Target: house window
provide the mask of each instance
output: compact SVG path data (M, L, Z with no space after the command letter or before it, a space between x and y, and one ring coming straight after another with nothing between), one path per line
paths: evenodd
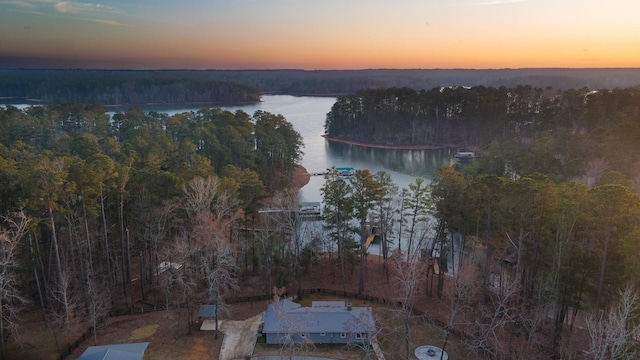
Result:
M302 333L300 335L301 338L306 338L306 334Z
M360 339L362 339L362 334L360 333L356 333L356 334L355 338L359 340Z
M322 332L321 331L320 336L326 336L326 332Z
M342 338L346 338L346 333L341 333L340 336Z

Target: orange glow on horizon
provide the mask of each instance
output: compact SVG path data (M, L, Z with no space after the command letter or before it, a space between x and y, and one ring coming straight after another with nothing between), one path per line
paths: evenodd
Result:
M130 5L88 6L70 2L66 7L54 7L55 3L44 2L21 6L13 2L0 4L0 56L69 59L85 64L99 64L103 67L145 69L275 69L292 68L309 70L391 68L399 69L432 68L517 68L558 67L569 68L640 67L640 24L635 15L640 12L640 4L634 0L597 1L565 0L558 2L549 0L491 1L449 0L445 2L426 2L422 0L400 0L396 3L372 2L363 7L361 3L332 0L317 2L292 0L284 2L252 2L250 7L244 1L200 2L192 9L174 3Z

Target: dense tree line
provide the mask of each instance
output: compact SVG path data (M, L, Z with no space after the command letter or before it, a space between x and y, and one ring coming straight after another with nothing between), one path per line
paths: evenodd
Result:
M188 103L252 102L259 101L257 89L264 93L331 96L355 93L360 90L381 88L406 87L419 91L442 87L457 86L511 88L526 84L539 88L550 87L563 90L584 88L605 89L632 87L640 85L640 69L559 69L499 69L495 70L447 69L384 69L307 71L291 69L268 70L93 70L45 69L0 69L0 97L16 97L23 101L27 99L39 99L48 103L72 102L90 104L96 103L105 104Z
M260 101L258 88L228 81L217 80L191 73L140 71L74 70L32 70L30 71L4 71L0 77L0 96L14 103L31 103L35 101L47 104L78 103L83 104L122 105L130 104L187 104L192 103L209 104L251 103Z
M302 138L281 115L258 111L252 116L241 111L232 112L209 108L170 116L135 108L109 116L102 106L64 104L31 107L21 110L10 105L0 109L0 202L2 257L1 325L5 331L16 321L15 312L29 301L32 306L40 305L51 329L67 328L79 319L88 320L94 326L114 307L132 306L134 291L145 298L145 288L158 301L166 299L191 306L197 302L213 302L223 308L225 293L233 289L238 280L237 258L246 256L245 250L231 245L231 229L241 223L250 223L267 195L289 187L292 172L301 155ZM2 338L11 337L8 330Z
M453 271L473 285L473 291L468 289L457 305L467 304L463 323L475 337L475 351L487 351L498 358L530 358L525 352L516 356L517 347L506 344L527 344L523 348L542 348L560 358L577 318L592 314L597 317L602 309L618 306L621 294L638 288L638 255L640 251L637 216L640 210L640 196L618 177L603 178L594 186L572 182L559 182L539 173L515 179L485 174L466 176L449 165L440 169L432 185L432 196L436 217L449 234L461 234L465 240L464 255ZM626 314L627 330L615 329L622 335L606 344L593 333L592 343L605 348L597 350L610 354L615 342L623 342L628 351L623 358L637 351L637 339L627 337L636 333L633 315ZM632 303L624 306L638 307L636 298Z
M638 296L638 273L640 196L631 187L631 182L620 174L610 173L601 177L592 185L576 182L563 182L552 176L536 173L518 177L508 177L480 172L470 164L458 170L452 165L441 167L430 185L419 179L404 189L398 189L384 172L373 174L366 169L356 170L354 176L344 177L334 167L327 172L322 190L324 205L322 219L327 246L336 256L336 277L346 292L345 273L360 266L358 293L364 291L364 277L374 276L393 285L395 289L391 299L399 304L397 328L380 331L400 333L404 342L397 345L400 357L408 355L415 342L411 337L412 311L421 296L448 296L450 313L443 348L452 329L466 332L464 342L477 358L510 359L586 358L633 358L638 353L640 328L636 315L640 304ZM374 234L381 243L385 274L366 275L366 238ZM588 335L577 325L587 320ZM443 282L450 282L446 291Z
M640 114L638 102L640 91L636 88L594 91L586 89L561 91L550 88L541 89L528 86L519 86L515 88L496 88L479 86L470 88L460 87L435 88L427 91L418 91L408 88L391 88L363 90L355 94L339 97L327 117L325 128L329 136L386 144L433 145L453 144L482 145L490 141L514 136L529 137L536 133L557 131L561 129L570 129L576 132L589 132L600 128L607 129L626 123L638 123Z
M561 89L581 88L608 89L638 86L640 82L640 69L636 68L588 69L533 68L529 69L393 69L333 70L300 70L292 69L270 70L215 70L191 71L187 73L198 73L202 76L256 86L263 92L272 92L295 95L328 95L353 93L362 89L384 87L408 87L418 90L425 90L441 86L471 86L514 87L524 84L542 88L551 87Z

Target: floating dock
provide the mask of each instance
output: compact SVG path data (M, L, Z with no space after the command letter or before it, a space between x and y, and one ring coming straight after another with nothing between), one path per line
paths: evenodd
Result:
M339 167L341 168L336 168L337 171L339 176L354 176L355 174L355 169L351 167Z
M298 215L301 216L317 216L321 215L321 203L319 202L301 202L298 211Z
M456 155L455 156L456 159L461 160L468 160L476 158L476 155L474 151L458 151Z
M337 171L339 176L347 177L354 176L355 174L355 169L352 167L339 167L341 168L336 168ZM327 172L316 172L314 173L310 173L311 176L323 176L329 173Z

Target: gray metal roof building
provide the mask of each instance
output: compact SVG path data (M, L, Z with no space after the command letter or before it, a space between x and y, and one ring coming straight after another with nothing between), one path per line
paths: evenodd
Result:
M316 343L334 343L367 342L376 330L371 307L353 307L342 301L314 301L311 307L303 307L286 299L270 305L263 316L263 333L268 344L297 343L309 342Z

